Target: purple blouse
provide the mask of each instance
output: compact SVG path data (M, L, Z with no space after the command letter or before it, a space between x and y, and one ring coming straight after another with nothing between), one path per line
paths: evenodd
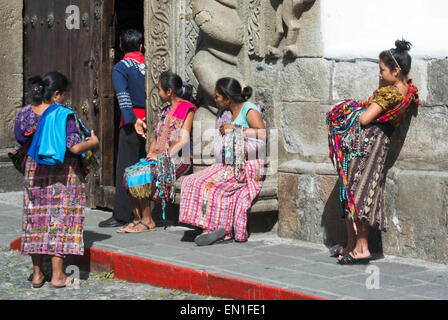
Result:
M22 145L32 140L33 135L37 128L39 122L40 116L35 113L32 109L31 105L27 105L21 109L19 113L16 118L14 128L14 132L16 140ZM80 134L75 122L74 118L70 116L67 121L66 138L66 145L69 150L71 148L82 141Z

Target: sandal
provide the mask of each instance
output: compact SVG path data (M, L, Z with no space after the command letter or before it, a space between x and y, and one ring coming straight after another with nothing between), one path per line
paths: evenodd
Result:
M372 258L372 256L364 258L356 259L350 254L345 254L342 259L338 261L338 264L343 265L348 265L365 264L369 264L369 263Z
M234 239L230 237L231 238L227 238L226 240L226 238L219 240L218 240L214 243L219 244L224 244L233 243L234 241Z
M337 244L329 249L331 255L329 256L332 257L336 257L336 258L342 255L344 255L340 252L344 249L344 246L339 244Z
M210 245L224 237L225 237L226 233L224 228L221 228L209 233L204 233L196 237L194 241L199 246L205 246Z
M138 225L138 223L132 222L129 223L124 226L120 228L115 232L120 233L125 233L128 231L124 230L129 227L131 224L134 227Z
M80 280L75 278L71 278L69 283L67 278L66 284L61 286L57 286L50 284L50 286L56 289L66 288L79 287L80 283Z
M135 231L131 229L132 230L125 231L125 233L141 233L155 230L155 226L154 228L152 228L148 225L142 222L139 222L140 223L136 224L136 226L138 225L142 225L146 228L142 230L135 230Z
M46 282L51 280L49 276L45 274L44 273L44 278L41 283L37 284L32 283L32 287L37 289L42 287L45 283Z

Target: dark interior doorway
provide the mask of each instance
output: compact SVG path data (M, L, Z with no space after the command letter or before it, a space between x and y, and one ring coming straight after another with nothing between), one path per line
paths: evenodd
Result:
M120 42L119 38L121 33L122 32L128 29L134 29L144 33L144 0L115 0L115 58L114 65L124 58L124 52L120 48ZM115 146L118 146L118 137L120 117L120 111L116 97L114 100L115 113ZM117 153L115 152L114 163L116 165ZM116 175L114 167L114 177ZM116 147L114 151L118 151Z
M144 34L144 0L135 0L129 1L119 0L115 0L116 24L116 35L115 62L119 62L123 58L124 54L119 47L119 36L121 32L127 29L134 29L139 31Z

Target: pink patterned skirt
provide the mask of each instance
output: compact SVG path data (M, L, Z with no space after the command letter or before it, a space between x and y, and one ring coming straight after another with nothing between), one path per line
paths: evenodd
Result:
M181 185L181 193L179 222L199 227L205 230L213 231L221 228L225 229L227 235L234 237L235 241L242 242L246 241L248 237L247 228L247 213L251 206L253 201L259 193L262 187L263 171L263 160L252 160L246 162L243 168L243 173L241 181L236 179L234 173L234 167L229 165L216 164L192 175L185 177Z
M56 167L40 167L31 157L27 157L24 182L24 203L22 220L23 226L21 253L25 255L38 254L50 255L62 257L66 255L84 255L83 232L85 199L84 184L81 177L79 158L67 153L64 164Z

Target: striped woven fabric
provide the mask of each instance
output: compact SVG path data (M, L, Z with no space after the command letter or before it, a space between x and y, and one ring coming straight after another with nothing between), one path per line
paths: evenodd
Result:
M253 201L260 191L262 186L263 170L263 159L246 161L243 167L244 174L241 180L237 180L234 175L235 171L234 167L230 165L225 165L218 163L192 175L188 176L182 181L179 222L199 227L205 230L213 231L223 227L226 231L226 234L234 237L235 241L241 242L246 241L248 237L247 228L247 213L251 206Z
M392 122L397 119L404 114L408 112L409 108L414 104L418 109L419 105L419 96L417 87L413 85L412 79L409 79L408 82L409 88L408 93L401 102L394 107L389 109L375 121L382 123Z
M65 255L83 255L84 251L83 234L84 211L85 201L84 184L81 179L79 158L71 155L66 157L64 164L56 167L40 167L31 157L27 158L25 173L24 188L23 231L21 253L26 255L33 254L41 254L65 257Z

